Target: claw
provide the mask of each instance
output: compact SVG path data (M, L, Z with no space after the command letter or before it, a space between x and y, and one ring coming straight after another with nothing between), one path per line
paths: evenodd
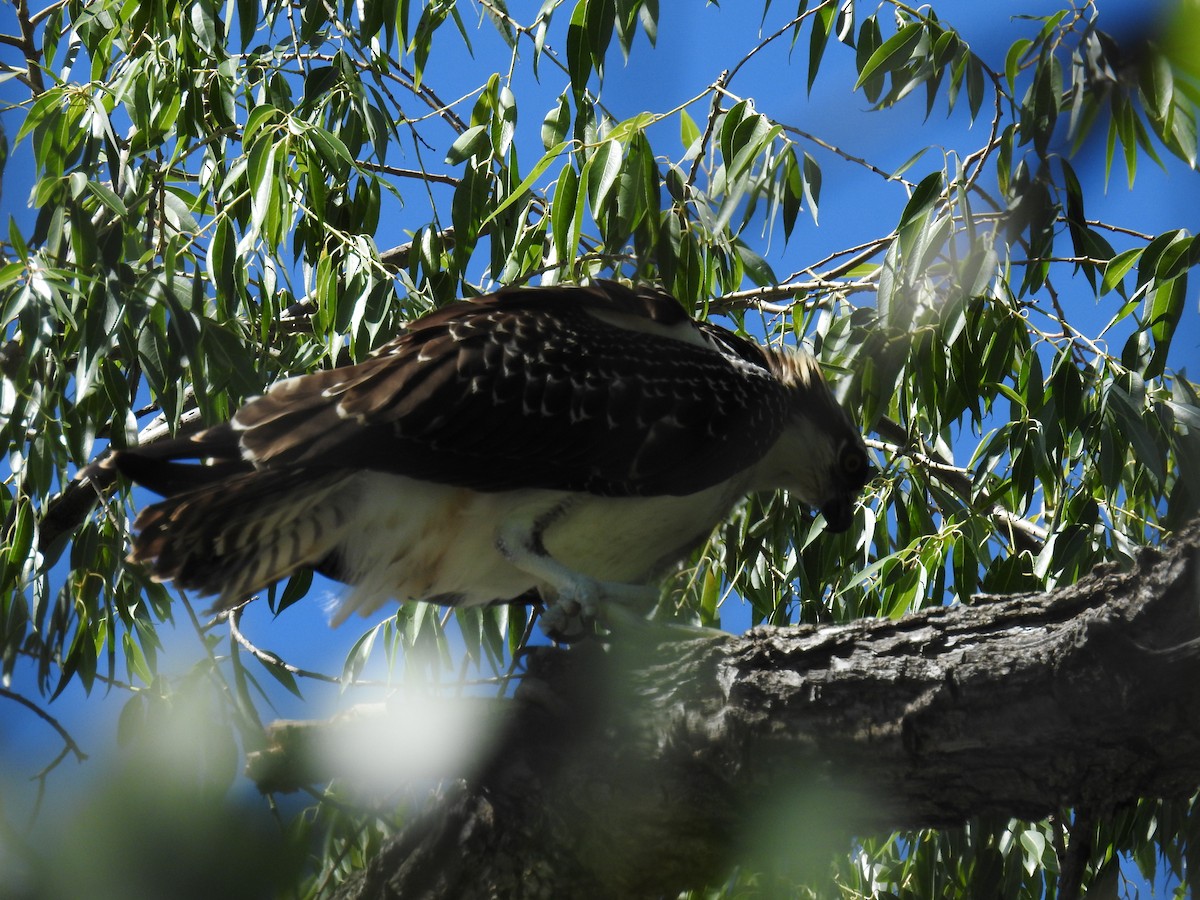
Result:
M659 597L658 589L649 586L600 581L576 574L563 588L556 599L546 607L538 624L545 635L557 643L572 643L594 632L597 624L604 625L608 610L642 616L648 613Z
M585 622L581 616L577 615L571 616L559 604L555 603L547 607L539 620L539 628L550 640L557 644L573 644L594 633L594 622Z

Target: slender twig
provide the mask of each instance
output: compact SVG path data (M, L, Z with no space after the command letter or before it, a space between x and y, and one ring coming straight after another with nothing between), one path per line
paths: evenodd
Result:
M367 162L357 163L363 169L390 176L416 179L428 182L444 184L455 187L460 183L460 179L454 176L411 169L401 168L383 164Z
M804 19L815 14L827 4L821 3L787 22L776 31L762 40L742 57L725 78L723 84L727 84L740 70L746 64L761 51L790 30L796 29Z
M726 309L751 305L757 305L769 312L787 311L770 309L766 304L773 299L793 296L800 292L824 290L833 290L846 293L873 290L876 275L851 282L836 281L883 251L895 238L893 234L835 254L807 268L797 271L778 285L769 285L726 294L713 300L718 309ZM850 258L825 272L815 271L835 257L855 250L859 251ZM810 277L802 282L796 279L806 274Z
M789 312L796 305L795 301L783 304L771 303L775 299L791 298L800 293L824 292L828 294L845 295L877 291L876 276L851 282L839 282L820 279L803 282L789 282L776 286L770 285L729 293L713 299L709 305L710 311L719 313L734 309L755 308L770 314L780 314ZM819 306L824 300L807 301L806 305Z
M64 744L64 753L69 752L82 762L88 758L88 754L84 752L63 725L54 717L34 702L20 694L6 688L0 687L0 696L14 701L28 709L45 722L58 733Z
M1148 243L1154 239L1154 235L1138 231L1121 226L1114 225L1097 220L1084 220L1084 224L1094 228L1101 228L1111 232L1125 235L1137 238Z
M709 114L699 147L686 180L686 187L689 191L694 186L701 165L706 155L706 150L720 112L720 100L723 95L725 86L730 76L730 70L723 70L712 85L713 96Z
M242 632L238 626L244 609L244 605L231 610L227 616L227 620L231 634L240 646L261 662L269 666L279 668L294 676L306 678L332 684L342 685L342 679L317 672L300 668L289 663L273 652L261 649L252 643Z
M899 182L911 190L914 185L905 179L882 169L863 158L855 156L839 147L824 140L811 133L791 125L777 123L785 131L819 146L847 161L860 166L877 175L885 180Z

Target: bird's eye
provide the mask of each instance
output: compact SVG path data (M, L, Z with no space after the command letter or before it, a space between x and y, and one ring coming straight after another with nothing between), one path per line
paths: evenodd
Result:
M863 473L867 466L867 461L865 456L857 447L849 446L842 451L840 463L843 474L850 476L857 476Z

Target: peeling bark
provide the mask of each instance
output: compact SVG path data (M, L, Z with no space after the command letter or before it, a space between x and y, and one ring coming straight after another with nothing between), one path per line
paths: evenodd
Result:
M609 644L534 653L490 762L476 776L453 783L427 814L394 838L341 897L652 897L720 878L748 847L783 833L785 853L836 853L846 835L955 825L984 814L1036 820L1069 805L1102 811L1137 798L1191 795L1200 783L1200 523L1160 550L1146 550L1131 571L1099 570L1076 585L1045 594L978 598L973 605L931 609L895 621L874 619L835 626L757 629L741 637L648 626L614 634Z

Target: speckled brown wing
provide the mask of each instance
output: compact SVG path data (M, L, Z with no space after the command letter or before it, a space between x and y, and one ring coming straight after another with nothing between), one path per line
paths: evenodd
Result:
M635 291L612 282L588 288L563 287L510 290L449 306L422 318L365 363L284 381L241 409L232 421L244 457L260 468L369 469L488 491L535 488L581 491L610 496L688 494L725 480L756 461L779 434L788 394L772 373L761 348L713 325L697 326L672 297L654 290Z

